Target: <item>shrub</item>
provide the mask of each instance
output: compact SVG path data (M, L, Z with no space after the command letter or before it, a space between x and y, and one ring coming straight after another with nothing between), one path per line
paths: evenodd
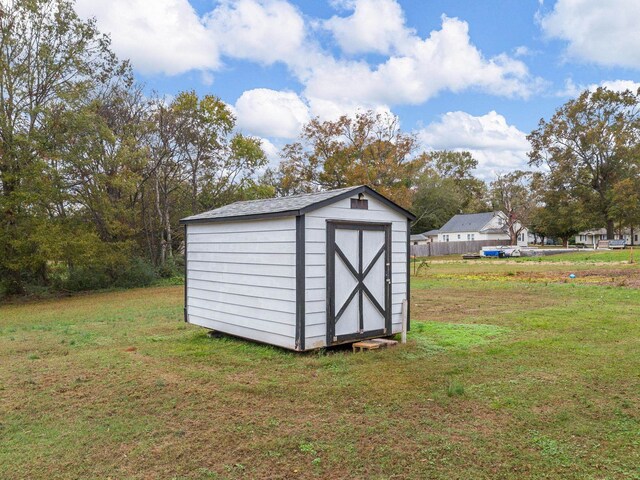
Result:
M70 291L94 290L115 287L129 288L143 286L147 286L154 282L157 278L155 270L151 264L143 259L137 257L130 260L109 265L96 265L75 267L69 270L68 276L59 281L58 287Z
M157 278L154 268L150 263L140 257L132 259L125 269L116 275L113 285L119 287L127 288L147 286L153 283Z
M72 291L93 290L107 288L111 285L112 280L104 268L83 266L85 267L77 267L70 270L67 278L61 282L61 287L66 290Z
M184 257L180 256L176 256L171 258L170 258L162 265L157 268L157 273L160 278L169 278L183 276L184 274Z

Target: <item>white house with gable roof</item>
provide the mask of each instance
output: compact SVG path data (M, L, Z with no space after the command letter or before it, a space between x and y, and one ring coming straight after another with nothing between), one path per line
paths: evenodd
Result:
M465 241L494 240L504 240L507 245L510 241L510 236L506 223L507 217L503 212L499 211L473 214L459 214L454 216L442 227L438 231L437 241L442 242ZM527 246L528 236L528 229L524 226L518 234L517 246ZM516 224L519 229L520 224Z

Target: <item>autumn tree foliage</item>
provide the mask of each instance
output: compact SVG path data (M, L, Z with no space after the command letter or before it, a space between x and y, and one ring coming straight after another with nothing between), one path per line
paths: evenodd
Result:
M424 159L415 155L418 144L415 136L402 131L396 116L368 111L353 116L344 116L332 121L311 120L304 128L299 140L284 147L281 154L283 162L271 173L279 195L285 195L366 184L408 209L412 203L412 189L424 165Z
M512 245L517 244L517 237L531 224L531 216L534 211L537 204L537 199L531 184L533 177L532 172L516 170L516 171L504 174L500 174L491 184L491 197L492 205L494 210L502 211L506 216L505 225L508 231Z
M579 200L583 206L583 213L593 226L606 225L608 239L613 239L616 219L620 215L616 211L616 189L626 188L625 180L637 178L640 158L640 90L620 92L599 88L594 91L584 91L579 97L564 104L548 121L541 120L537 129L527 136L533 148L529 154L531 165L547 168L551 186L563 184L570 192L570 197Z
M488 202L488 191L486 183L474 176L474 170L478 167L478 162L468 151L444 151L432 151L423 153L421 158L424 163L424 168L416 184L412 211L417 217L412 226L412 232L419 233L439 228L443 225L453 216L460 213L476 213L486 211L490 208Z
M569 240L581 231L591 227L584 212L585 206L580 199L573 194L573 190L568 182L557 176L547 175L541 172L536 172L532 178L531 187L536 203L529 215L529 228L542 240L546 238L559 239L564 246L568 246Z
M198 97L194 92L183 92L170 102L152 95L145 95L141 86L134 81L130 67L111 52L109 38L98 31L93 20L80 20L70 0L20 0L0 3L0 293L24 293L26 285L55 286L68 290L143 283L173 260L173 253L181 250L182 231L178 226L179 218L238 199L273 194L273 190L255 184L256 173L268 163L258 140L234 132L235 119L224 103L214 96Z

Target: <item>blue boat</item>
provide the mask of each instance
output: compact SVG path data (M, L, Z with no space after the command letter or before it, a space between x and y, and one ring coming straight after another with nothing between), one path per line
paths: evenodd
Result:
M502 257L504 256L504 252L502 247L501 247L495 246L497 247L483 247L482 250L482 255L486 257Z

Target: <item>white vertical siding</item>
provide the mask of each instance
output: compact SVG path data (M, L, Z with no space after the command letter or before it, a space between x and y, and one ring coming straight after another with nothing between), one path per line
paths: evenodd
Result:
M406 296L407 262L407 217L365 194L368 201L368 210L351 209L349 198L306 214L305 225L306 248L305 259L306 264L305 349L319 348L326 345L326 220L345 220L360 222L392 223L392 333L401 332L402 317L401 310L403 300Z
M296 232L295 217L280 218L250 221L235 221L219 223L191 223L187 225L187 285L186 298L188 322L222 332L293 349L295 345L296 279Z

